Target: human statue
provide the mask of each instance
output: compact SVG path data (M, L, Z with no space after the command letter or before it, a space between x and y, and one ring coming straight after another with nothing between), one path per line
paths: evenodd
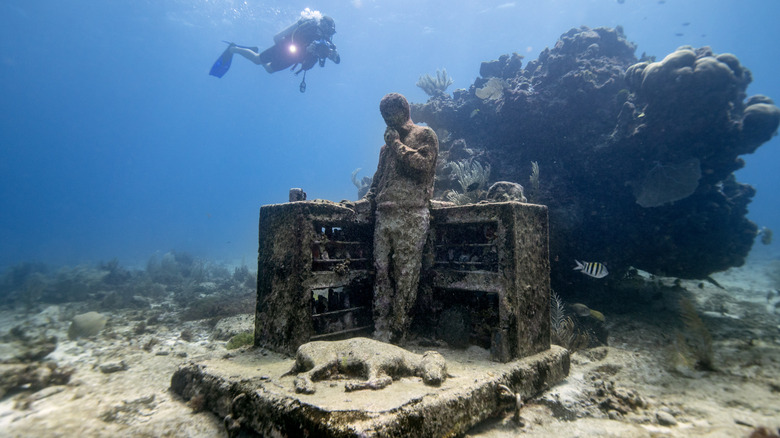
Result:
M432 128L416 125L411 121L409 104L402 94L393 93L385 95L380 103L380 112L387 126L384 136L385 143L380 150L379 163L370 188L365 197L356 203L356 209L368 207L375 218L374 239L374 262L376 275L374 287L373 313L375 326L374 338L384 342L399 342L403 340L411 322L410 312L416 300L422 261L422 255L428 232L430 215L429 204L433 194L435 167L438 151L438 139Z

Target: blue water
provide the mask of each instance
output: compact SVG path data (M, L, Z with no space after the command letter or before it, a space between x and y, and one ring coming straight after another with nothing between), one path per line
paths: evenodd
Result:
M310 199L353 199L357 196L349 173L362 167L360 176L374 174L384 127L377 105L385 92L400 92L416 103L428 98L415 84L419 76L444 67L455 80L454 88L467 88L478 75L480 62L517 51L530 61L572 27L623 26L628 39L638 44L637 57L644 52L661 58L681 45L711 46L716 53L733 52L754 74L748 94L766 94L780 102L779 1L651 0L464 1L376 0L287 1L175 0L2 0L0 10L0 267L27 261L72 265L118 258L124 265L142 263L153 254L176 250L215 260L245 260L250 266L256 254L258 209L262 204L286 202L289 187L304 187ZM314 68L307 76L307 93L298 92L300 78L285 70L272 75L238 56L228 74L220 80L207 73L225 46L222 39L265 48L271 44L273 35L295 21L306 6L334 17L338 31L333 40L341 54L342 64ZM775 138L746 159L747 165L736 177L758 188L748 216L760 225L780 230L779 140ZM760 251L779 251L776 243Z

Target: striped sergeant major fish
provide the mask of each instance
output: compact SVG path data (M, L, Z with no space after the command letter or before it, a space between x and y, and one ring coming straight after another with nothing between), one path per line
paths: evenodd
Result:
M602 278L608 275L608 271L606 267L602 264L597 262L582 262L575 260L577 265L573 270L578 270L587 275L596 278Z

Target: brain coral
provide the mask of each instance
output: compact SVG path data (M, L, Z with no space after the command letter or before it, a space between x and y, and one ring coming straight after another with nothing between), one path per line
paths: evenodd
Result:
M707 47L696 50L686 45L666 56L663 60L656 62L643 62L635 64L627 70L626 77L628 84L653 106L649 109L665 109L670 106L679 106L688 101L700 102L704 98L711 101L712 105L719 106L736 99L740 91L752 79L749 70L742 68L737 58L731 53L716 55Z
M748 152L752 152L756 147L770 139L780 124L780 108L776 107L771 101L751 104L746 107L743 114L742 127L743 138L746 144L753 148Z

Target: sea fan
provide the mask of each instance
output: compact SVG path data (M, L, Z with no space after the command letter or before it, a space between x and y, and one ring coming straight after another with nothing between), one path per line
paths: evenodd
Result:
M699 159L693 158L679 163L668 163L664 165L656 162L656 166L649 170L642 181L634 183L634 193L637 203L644 208L660 206L686 198L695 192L698 186L702 173Z

